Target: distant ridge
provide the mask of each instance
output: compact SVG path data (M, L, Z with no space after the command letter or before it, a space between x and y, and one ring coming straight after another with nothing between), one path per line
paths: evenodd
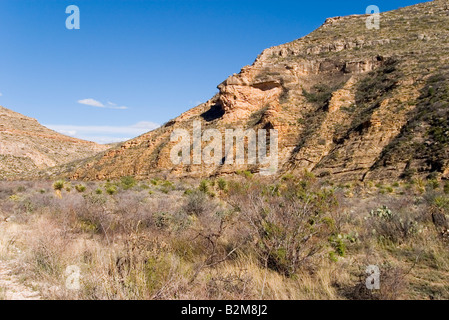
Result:
M76 160L91 156L101 151L107 150L108 146L100 145L96 143L82 140L60 134L43 126L36 120L0 106L0 179L13 178L18 175L70 162Z

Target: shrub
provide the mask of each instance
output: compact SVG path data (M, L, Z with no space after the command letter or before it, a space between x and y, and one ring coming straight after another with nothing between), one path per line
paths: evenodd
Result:
M82 185L83 184L79 184L75 186L75 188L77 192L82 193L86 191L86 186Z
M340 234L336 235L338 236L331 236L329 239L329 241L332 246L335 250L335 253L339 256L344 257L346 252L346 244L344 243L344 239L342 235Z
M59 181L54 182L53 186L54 190L58 190L61 191L64 187L65 181L61 180L57 180Z
M228 185L227 186L227 181L223 178L219 178L217 182L218 188L223 191L227 191Z
M253 177L253 173L251 171L245 170L244 172L243 170L243 175L247 178L249 179Z
M327 85L323 84L318 84L314 86L310 92L304 89L303 90L303 94L306 99L308 103L314 103L320 106L321 107L325 106L329 101L331 98L334 91L338 90L339 86L331 87Z
M236 194L231 188L230 203L243 218L256 244L256 251L261 263L265 266L286 276L292 276L315 255L321 252L325 246L325 242L333 231L324 215L337 203L332 192L324 190L320 191L306 190L301 182L291 182L284 186L281 194L276 194L268 190L265 186L259 185L252 186L249 190Z
M381 206L383 207L371 211L369 217L367 218L369 230L381 241L389 241L393 243L399 243L407 239L420 232L420 227L417 220L409 214L398 214L393 212L387 206Z
M429 188L434 190L439 188L440 185L439 184L438 180L434 179L432 179L428 181L427 185Z
M190 215L194 215L199 216L203 215L206 212L207 208L208 199L205 193L201 191L197 190L199 191L192 191L191 193L187 194L187 200L183 208L186 213Z
M133 187L137 184L137 182L134 177L130 176L126 176L121 178L121 185L124 190L127 190Z
M113 185L109 185L108 187L107 185L106 192L107 194L112 195L116 194L117 192L117 187Z
M203 192L204 193L208 193L209 189L209 182L206 180L202 180L200 183L199 188L198 186L199 191Z
M161 183L160 190L161 192L166 193L166 194L175 189L175 187L173 183L169 181L163 181L165 182Z

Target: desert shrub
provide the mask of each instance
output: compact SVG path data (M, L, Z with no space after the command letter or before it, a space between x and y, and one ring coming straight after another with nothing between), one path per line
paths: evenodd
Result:
M124 176L126 177L122 177L120 183L121 181L121 187L125 190L127 190L133 187L137 184L137 182L135 178L131 176Z
M185 212L189 215L193 215L200 216L204 214L208 208L208 198L207 196L204 192L196 190L186 195L187 198L185 203L183 207L184 212Z
M409 213L407 214L403 214L394 212L384 205L376 210L372 210L367 218L368 226L368 230L381 241L385 241L395 243L399 243L415 235L422 230L416 217Z
M223 178L219 178L217 182L218 188L222 191L226 191L228 188L227 181Z
M160 184L160 186L159 190L164 193L166 194L175 189L175 187L173 183L167 180Z
M166 205L162 205L154 207L147 203L146 192L137 192L129 190L120 193L115 197L115 201L109 200L116 205L112 208L111 213L115 218L116 227L115 232L121 232L130 233L134 232L140 228L147 228L153 225L154 223L152 212L157 212L170 211L172 207Z
M438 189L440 185L439 184L438 180L434 179L432 179L427 182L427 187L432 190Z
M170 215L166 212L158 212L154 214L154 222L156 227L162 229L169 227L170 223Z
M243 170L245 171L238 171L237 173L248 179L250 179L254 176L252 172L248 170Z
M81 184L79 184L75 186L75 190L80 193L82 193L86 191L86 186Z
M273 193L261 185L254 185L244 194L231 194L229 201L237 212L241 215L248 228L249 235L253 238L256 245L255 249L260 261L264 266L287 276L292 276L315 255L321 252L326 245L326 240L334 230L329 226L328 219L324 219L326 214L336 203L332 191L320 190L314 191L304 189L300 182L292 182L283 187L283 192L279 195Z
M60 180L59 180L53 183L53 189L59 191L60 191L64 188L65 182L66 181Z
M315 103L321 107L326 105L332 97L332 93L336 90L338 90L339 86L333 87L331 87L325 84L318 84L314 86L310 92L304 89L303 90L303 94L307 101L311 103Z
M335 252L338 256L344 257L346 252L346 244L345 244L343 236L340 234L336 235L332 235L329 239L329 241L333 248L334 248Z
M111 186L107 186L106 189L106 193L109 195L113 195L117 193L117 187L113 185L109 185Z
M77 222L81 224L79 226L84 231L91 231L102 235L108 237L114 226L116 217L110 214L112 203L102 194L98 194L95 192L82 195L82 200L75 200L75 198L72 206L77 218ZM65 210L65 206L61 209L61 211Z
M430 215L428 218L432 220L432 221L439 231L447 232L447 230L449 227L448 217L449 211L449 197L445 195L438 195L430 194L427 200L428 202L428 212Z
M198 190L199 190L204 193L208 193L209 189L209 181L207 180L202 180L199 185Z

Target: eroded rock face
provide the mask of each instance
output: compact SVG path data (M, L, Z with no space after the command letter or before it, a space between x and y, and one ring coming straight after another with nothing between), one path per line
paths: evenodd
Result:
M130 175L145 179L156 173L195 176L219 175L242 170L251 170L257 173L260 167L256 165L225 166L221 165L174 165L170 159L170 151L174 144L169 138L174 129L191 130L192 121L200 121L204 129L215 128L223 132L226 128L277 129L279 133L279 173L309 170L322 177L333 180L396 179L411 167L419 174L426 174L435 168L448 175L445 154L441 153L438 163L430 162L430 151L424 154L410 153L411 147L430 140L430 146L437 142L423 129L419 131L420 120L425 128L433 126L417 117L425 111L426 95L431 81L449 61L449 32L444 26L449 23L448 2L440 0L425 3L381 14L381 29L369 31L366 27L366 15L330 18L318 29L307 36L289 43L264 50L251 66L244 67L239 74L234 74L218 86L219 93L208 101L186 112L155 131L145 134L99 156L79 163L70 176L82 179L104 179ZM419 132L413 139L405 138L408 132ZM404 139L407 147L401 147Z
M278 80L256 82L251 74L252 72L254 75L254 70L248 69L251 71L244 71L240 74L232 77L228 79L218 87L220 89L219 100L221 106L224 111L223 121L231 123L239 120L248 118L252 113L279 101L279 98L283 91L282 85L281 85Z

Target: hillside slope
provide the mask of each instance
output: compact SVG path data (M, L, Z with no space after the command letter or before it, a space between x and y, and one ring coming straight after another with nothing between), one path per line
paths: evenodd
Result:
M93 142L85 141L60 134L41 125L34 119L25 116L0 106L0 179L9 178L13 178L19 174L21 174L58 165L91 156L108 148L107 146L100 145Z
M436 174L449 176L449 107L449 63L449 2L440 0L416 5L381 14L380 29L367 30L366 24L367 15L357 15L327 19L319 29L298 40L263 51L252 65L244 67L239 74L234 74L218 86L219 92L213 98L172 120L160 128L129 141L98 156L78 163L65 171L67 176L77 179L106 179L129 175L142 178L161 172L182 176L204 176L225 174L241 170L250 170L257 173L261 168L257 165L174 165L170 159L170 151L175 143L170 141L171 132L176 129L192 130L192 121L201 121L203 129L216 128L223 131L228 128L278 129L279 133L279 173L309 170L320 176L336 180L393 179L406 176Z

